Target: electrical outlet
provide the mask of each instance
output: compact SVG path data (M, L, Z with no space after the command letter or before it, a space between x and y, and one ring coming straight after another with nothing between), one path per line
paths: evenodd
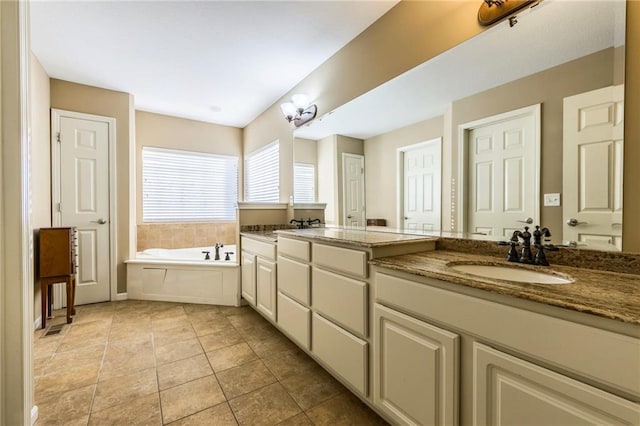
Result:
M544 194L544 206L559 206L561 205L560 200L560 194L558 193L551 193L547 194Z

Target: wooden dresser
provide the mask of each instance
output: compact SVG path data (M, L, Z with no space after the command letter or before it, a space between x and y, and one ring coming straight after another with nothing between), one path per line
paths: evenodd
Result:
M74 307L75 293L76 253L76 227L62 227L60 228L41 228L39 232L39 266L38 271L41 284L42 314L42 328L46 328L46 319L51 316L53 296L49 286L59 283L66 283L67 309L67 324L72 322L71 316L76 313Z

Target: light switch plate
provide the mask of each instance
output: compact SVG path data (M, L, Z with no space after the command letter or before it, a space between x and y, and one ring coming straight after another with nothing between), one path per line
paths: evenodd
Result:
M560 194L558 193L547 193L549 194L544 194L544 206L559 206L561 205L560 200Z

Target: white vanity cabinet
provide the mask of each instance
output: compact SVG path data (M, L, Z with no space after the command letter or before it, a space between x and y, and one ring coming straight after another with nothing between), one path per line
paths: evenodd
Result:
M374 304L374 343L373 396L374 404L398 424L423 425L453 425L458 424L459 335L378 304Z
M278 305L278 325L288 336L306 350L310 350L311 344L311 311L310 307L311 293L311 283L310 246L309 242L285 238L279 238L278 245L278 289L277 293Z
M275 322L277 309L276 288L277 277L276 272L276 244L269 242L248 237L242 235L241 242L242 297L250 304L269 319Z
M459 286L441 281L375 267L374 280L374 367L373 382L375 406L399 424L457 424L458 418L440 418L448 412L458 413L461 424L498 425L640 424L640 380L639 376L640 340L635 336L623 334L535 311L502 303L502 298L481 298L459 292ZM446 367L458 355L460 360L460 371L448 376ZM457 335L467 343L456 346ZM420 381L410 374L422 376ZM539 308L534 303L526 307Z

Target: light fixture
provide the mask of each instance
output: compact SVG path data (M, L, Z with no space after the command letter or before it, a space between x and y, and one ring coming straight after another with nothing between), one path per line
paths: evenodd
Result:
M303 94L294 94L291 101L281 104L281 110L288 122L293 122L296 127L299 127L303 125L316 117L317 113L317 106L314 104L310 104L307 96Z
M478 22L483 26L488 26L500 21L508 17L509 19L509 24L512 28L517 22L515 13L527 7L534 7L542 0L483 0L478 12Z

